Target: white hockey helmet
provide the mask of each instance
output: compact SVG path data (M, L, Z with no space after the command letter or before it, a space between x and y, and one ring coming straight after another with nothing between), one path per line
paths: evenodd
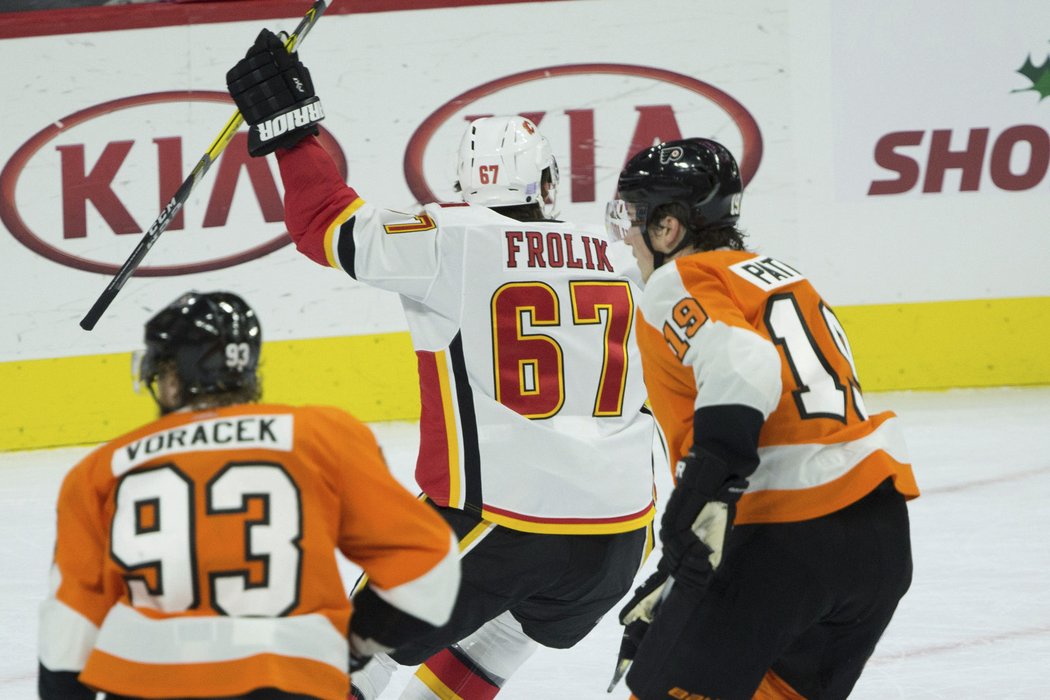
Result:
M547 199L552 199L559 180L558 168L549 143L531 120L521 116L496 116L480 118L471 122L461 140L458 157L457 170L458 186L464 201L475 205L495 207L537 203L545 207L542 189L543 172L549 169L550 186Z

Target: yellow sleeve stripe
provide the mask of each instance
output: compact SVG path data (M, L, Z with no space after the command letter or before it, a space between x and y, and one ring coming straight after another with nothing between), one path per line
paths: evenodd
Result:
M449 492L448 503L450 507L457 508L463 507L461 500L461 467L459 459L457 417L453 401L447 355L446 351L437 351L435 355L435 359L443 412L448 450L449 484Z
M482 520L469 531L459 542L459 548L461 557L489 533L496 525L486 520Z
M421 682L440 700L464 700L461 696L451 689L443 682L424 664L417 668L416 673L416 678Z

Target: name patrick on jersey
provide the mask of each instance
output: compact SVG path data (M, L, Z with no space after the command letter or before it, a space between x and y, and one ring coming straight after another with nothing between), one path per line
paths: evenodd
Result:
M114 452L111 462L112 472L117 476L137 466L152 460L182 453L212 450L224 450L256 448L291 451L293 439L293 417L289 415L243 415L198 421L152 434L123 446Z
M729 269L744 279L765 290L776 289L801 280L805 279L804 275L791 266L770 257L757 257L729 266Z
M515 230L505 232L506 254L504 269L541 268L558 268L581 269L614 272L613 266L609 260L607 252L607 241L581 234Z

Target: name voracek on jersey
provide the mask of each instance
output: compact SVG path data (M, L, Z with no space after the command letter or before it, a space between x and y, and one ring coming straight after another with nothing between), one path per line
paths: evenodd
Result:
M283 451L291 451L294 419L291 415L251 415L198 421L152 434L130 443L114 453L112 461L113 474L118 475L140 464L158 457L188 452L222 449L241 449L252 446Z

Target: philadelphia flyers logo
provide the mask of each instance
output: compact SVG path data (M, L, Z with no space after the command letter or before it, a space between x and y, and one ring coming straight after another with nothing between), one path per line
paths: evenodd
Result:
M683 149L677 145L672 147L664 147L660 149L659 156L659 160L661 164L666 164L680 159L683 155Z

